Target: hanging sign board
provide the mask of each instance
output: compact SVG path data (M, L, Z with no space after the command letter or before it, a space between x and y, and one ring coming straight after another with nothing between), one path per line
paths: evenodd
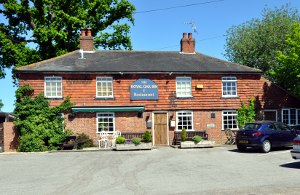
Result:
M158 100L158 86L156 83L149 79L139 79L137 80L131 84L130 89L130 99L133 100Z

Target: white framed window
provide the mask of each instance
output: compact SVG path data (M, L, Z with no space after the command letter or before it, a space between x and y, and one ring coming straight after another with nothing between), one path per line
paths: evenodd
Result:
M58 77L55 76L51 77L45 77L44 80L44 96L47 98L62 98L62 77Z
M237 78L235 77L222 77L222 97L237 97Z
M278 115L277 110L267 109L263 110L262 111L263 120L277 121L276 122L278 121Z
M288 109L282 109L282 122L289 125L299 125L300 123L300 109L295 109L292 108Z
M238 129L238 124L237 115L238 115L237 111L233 110L227 110L222 112L222 129L224 130L229 128L230 129Z
M108 113L97 113L97 133L102 132L100 131L105 131L109 133L111 132L111 133L115 131L115 117L114 113L110 113L106 112Z
M176 96L179 97L192 97L192 81L191 77L176 77Z
M191 111L177 111L176 113L177 129L177 130L181 131L184 127L187 131L189 130L193 130L193 112Z
M113 81L112 77L97 77L96 80L96 97L104 98L109 97L113 97Z

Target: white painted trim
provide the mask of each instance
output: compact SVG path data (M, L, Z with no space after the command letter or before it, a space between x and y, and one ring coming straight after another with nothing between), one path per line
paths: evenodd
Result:
M222 93L222 97L226 98L233 97L231 98L238 97L238 85L237 81L238 81L236 76L223 76L221 79L221 85ZM236 94L234 95L223 95L223 82L235 82L236 84ZM236 78L232 80L222 80L225 78Z
M194 116L193 118L194 113L193 110L178 110L177 109L176 114L175 118L176 116L176 122L175 120L176 125L175 130L176 131L180 132L182 130L178 130L178 112L191 112L192 122L192 129L190 130L186 129L186 131L194 131Z
M176 86L176 97L179 98L186 98L193 97L192 94L192 77L188 76L189 77L182 76L177 77L175 78ZM186 79L189 78L190 80L190 90L191 94L189 95L182 96L184 95L182 95L178 96L177 89L177 79Z
M238 111L236 110L223 110L221 111L222 113L222 130L226 130L224 128L224 119L223 121L224 117L223 119L224 115L225 117L224 112L236 112L236 116L238 117ZM236 122L237 124L237 128L233 128L232 130L238 130L239 129L238 122L238 118Z
M114 133L115 131L116 126L115 121L115 113L113 112L99 112L97 113L96 114L96 134L99 133L98 130L98 114L112 114L113 116L113 131L112 132L108 131L106 132L110 133Z
M44 97L49 98L62 98L63 96L63 87L62 82L63 80L61 76L56 76L52 75L54 76L45 76L44 79ZM47 79L51 79L53 78L60 79L61 95L62 96L56 96L58 95L54 96L47 96L46 93L47 95L46 90L46 84L47 82L51 83L52 81L50 80L46 82ZM56 91L55 91L57 95L57 85L56 87ZM51 92L52 94L52 91Z
M276 114L276 122L278 122L278 110L274 109L266 109L262 110L262 112L266 112L264 111L269 112L275 112ZM264 114L263 116L263 120L266 120L264 118Z
M281 111L281 122L283 122L283 111L286 110L288 111L288 121L287 125L291 125L291 116L290 118L291 114L291 109L295 109L295 113L296 125L299 125L300 123L300 121L298 121L298 111L300 111L300 109L296 108L283 108Z
M114 96L114 90L113 81L113 77L105 76L97 76L96 79L96 98L113 98ZM111 79L112 94L111 96L98 96L98 90L97 92L98 86L98 77L100 79L104 78L108 78ZM100 80L99 82L101 82Z

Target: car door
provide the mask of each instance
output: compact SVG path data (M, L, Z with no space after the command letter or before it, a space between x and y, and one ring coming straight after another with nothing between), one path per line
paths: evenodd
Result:
M276 125L279 131L280 142L280 146L285 146L292 145L292 142L295 137L295 135L290 128L286 125L282 123L277 123L277 125Z
M270 123L268 126L268 132L269 140L271 141L272 145L272 146L276 147L276 146L280 145L281 140L280 133L280 132L274 123Z

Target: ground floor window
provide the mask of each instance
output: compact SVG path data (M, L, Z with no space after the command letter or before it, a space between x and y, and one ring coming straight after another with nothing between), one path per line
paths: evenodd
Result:
M184 128L187 130L193 130L193 112L191 111L178 111L177 113L176 111L177 123L177 130L182 130Z
M222 126L223 130L228 129L228 128L231 129L238 129L237 112L238 111L233 110L229 110L227 111L223 111L222 114Z
M264 120L276 121L277 123L277 110L262 110L263 117L263 121Z
M299 125L300 123L300 109L282 109L282 122L289 125Z
M109 132L113 132L115 128L115 120L114 113L97 113L97 132L105 131Z

